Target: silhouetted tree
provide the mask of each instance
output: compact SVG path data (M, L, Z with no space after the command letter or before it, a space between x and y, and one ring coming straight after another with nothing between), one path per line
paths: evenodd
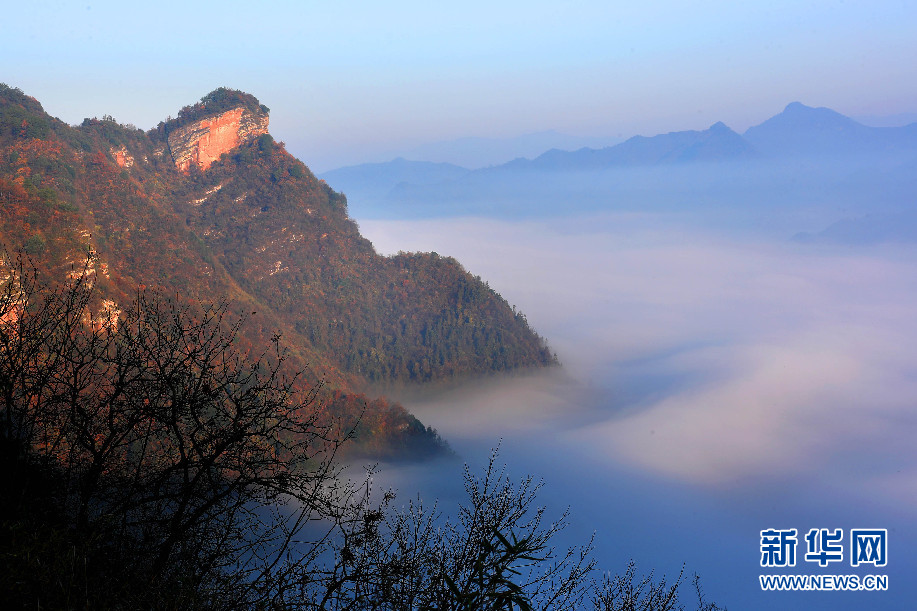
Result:
M317 387L283 374L285 353L277 336L264 354L241 353L234 347L242 321L227 321L227 305L191 306L143 290L123 311L93 292L91 266L70 273L71 281L56 289L39 284L36 273L20 262L5 266L0 299L0 582L9 606L72 608L387 610L395 611L574 610L591 601L596 611L676 610L681 576L671 585L648 578L635 583L633 564L623 576L592 582L591 545L557 550L551 544L567 517L549 523L535 499L541 485L529 477L514 484L497 465L495 452L481 477L465 469L466 502L451 520L419 501L398 512L389 493L376 504L368 487L343 478L333 459L349 434L330 420L316 400ZM699 611L719 609L704 601L697 581Z
M141 574L152 584L181 582L181 592L201 601L235 601L241 606L268 604L305 559L317 557L328 546L327 537L317 537L308 549L297 538L307 523L324 519L332 531L351 492L331 462L344 436L334 433L334 422L319 419L314 386L302 389L279 373L285 356L276 337L271 353L241 355L232 347L241 322L227 323L225 304L193 309L142 291L126 312L100 309L86 274L79 274L73 283L56 290L38 287L34 274L20 266L9 274L0 303L0 393L3 397L2 434L11 446L54 464L64 483L59 500L74 531L88 535L99 531L135 577Z
M530 477L513 484L497 466L495 453L480 478L465 467L465 487L468 497L455 519L444 519L435 508L429 511L421 502L409 503L404 511L391 511L392 494L386 495L379 508L360 507L336 544L336 563L305 589L305 598L318 609L440 610L444 611L506 609L577 609L589 592L589 576L594 564L590 557L591 546L569 548L558 553L551 545L552 539L565 524L566 514L555 522L544 524L544 509L534 505L539 485Z
M595 611L685 611L685 606L679 601L679 590L684 584L684 568L673 583L668 584L664 576L655 582L652 573L637 579L635 563L631 561L623 574L614 575L608 574L603 576L601 583L596 584L592 602ZM700 577L695 574L692 581L696 597L696 611L726 611L713 602L707 602L700 584Z

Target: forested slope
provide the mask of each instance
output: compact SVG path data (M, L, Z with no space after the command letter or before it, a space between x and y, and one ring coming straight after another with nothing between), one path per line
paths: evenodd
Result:
M431 253L380 257L348 216L346 199L316 177L267 133L267 109L252 96L225 88L214 91L148 133L105 116L72 127L46 114L39 103L15 88L0 85L0 239L7 250L7 264L17 249L26 252L45 281L54 284L86 274L97 293L96 307L115 316L142 290L156 290L191 308L224 301L230 314L244 319L237 342L249 349L267 345L277 333L289 351L288 368L303 371L309 380L325 380L325 400L333 410L355 422L362 412L364 441L381 453L396 453L413 444L434 448L439 441L399 406L361 394L372 384L419 383L555 363L545 343L496 292L451 258ZM390 442L369 442L367 430L384 431Z

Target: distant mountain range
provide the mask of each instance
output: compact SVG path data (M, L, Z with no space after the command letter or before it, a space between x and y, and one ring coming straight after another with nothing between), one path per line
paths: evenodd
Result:
M426 144L404 152L399 156L411 159L421 159L433 162L448 163L472 169L476 169L499 165L518 158L528 158L536 156L549 149L576 150L584 147L603 148L620 142L623 138L605 137L589 137L570 135L550 130L508 138L486 137L468 137Z
M812 108L796 102L788 105L783 112L746 131L744 137L755 149L768 156L825 155L833 156L883 152L897 152L917 149L917 123L901 127L869 127L827 108Z
M618 145L599 149L584 148L577 151L569 152L555 149L545 153L532 160L518 160L508 163L504 167L516 169L563 170L588 170L619 166L693 162L751 158L756 155L754 148L739 135L719 121L707 130L674 132L651 137L635 136Z
M869 127L827 108L813 108L794 101L777 115L739 134L720 122L703 131L680 131L648 137L636 136L613 146L572 150L552 149L532 158L521 158L496 166L472 171L454 165L409 161L402 158L390 162L352 166L333 170L322 175L349 196L353 210L377 211L384 207L399 206L406 202L434 204L441 201L468 201L477 193L493 189L510 190L515 176L538 173L538 181L550 181L545 172L590 172L620 168L674 167L702 163L763 161L797 163L804 158L834 159L881 154L894 155L917 152L917 123L901 127Z
M333 185L346 185L341 190L353 201L368 198L372 199L383 196L399 185L429 185L457 179L472 171L450 163L436 163L424 161L409 161L401 157L389 162L363 164L355 166L349 166L323 173L320 177Z

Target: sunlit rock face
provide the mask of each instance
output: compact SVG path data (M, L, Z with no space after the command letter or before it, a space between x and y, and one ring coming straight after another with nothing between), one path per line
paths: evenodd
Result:
M121 168L130 169L134 164L134 158L127 150L126 146L123 145L118 148L111 147L110 151L116 162Z
M268 133L269 116L265 113L254 112L239 106L216 116L203 119L178 129L169 134L168 141L169 147L177 168L186 173L193 163L203 170L207 168L224 153L261 135Z

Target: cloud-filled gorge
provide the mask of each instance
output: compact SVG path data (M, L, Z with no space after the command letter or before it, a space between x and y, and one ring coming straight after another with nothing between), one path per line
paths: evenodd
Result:
M599 562L611 570L628 558L672 574L684 564L703 575L709 591L731 606L760 609L774 602L757 588L759 530L774 527L857 527L865 522L889 528L900 551L912 543L909 526L917 514L917 458L911 448L917 429L917 326L914 321L916 248L910 244L861 247L812 245L746 234L698 229L676 215L610 214L598 216L513 222L479 218L362 222L361 228L382 253L418 248L453 255L518 306L558 354L564 368L546 375L485 384L428 402L407 403L424 421L438 428L473 465L487 448L502 442L507 463L544 478L553 504L582 517L581 539L595 529ZM802 593L781 598L787 609L834 609L865 602L856 596L811 598ZM913 562L902 552L888 571L898 587L894 600L900 600ZM405 492L417 485L414 473L397 483Z
M570 425L562 434L593 449L598 459L621 460L686 481L727 485L738 478L826 476L834 464L880 494L898 496L913 488L917 458L902 452L917 427L913 407L917 337L912 308L917 292L913 274L915 251L911 246L832 250L799 244L724 237L639 216L605 216L558 223L551 221L507 222L479 219L363 222L362 229L382 252L404 249L433 250L456 257L521 308L538 331L547 337L572 377L608 392L587 426Z

